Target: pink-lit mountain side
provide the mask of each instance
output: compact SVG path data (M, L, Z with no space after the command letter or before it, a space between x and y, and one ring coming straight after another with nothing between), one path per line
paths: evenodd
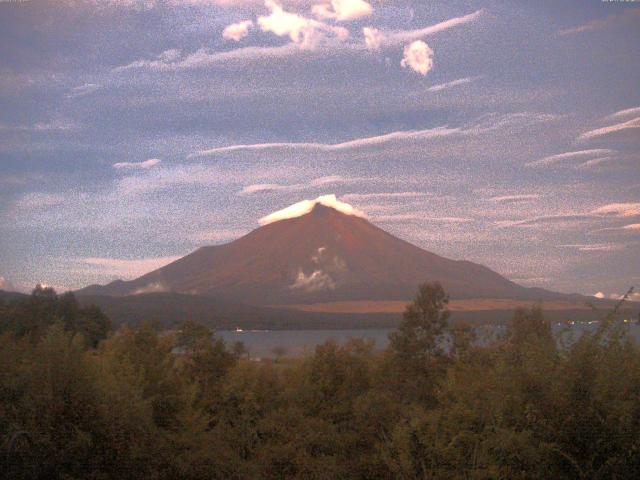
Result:
M346 214L318 202L306 213L296 217L273 221L228 244L204 247L170 264L131 281L116 281L104 286L93 285L79 291L79 295L126 296L155 292L174 293L218 298L260 306L277 306L308 311L337 312L343 305L345 312L401 311L405 302L411 299L418 284L427 281L440 281L454 302L451 307L467 310L510 309L539 300L548 301L555 308L582 308L587 297L556 293L537 288L526 288L513 282L484 266L468 261L451 260L429 252L393 236L356 214Z

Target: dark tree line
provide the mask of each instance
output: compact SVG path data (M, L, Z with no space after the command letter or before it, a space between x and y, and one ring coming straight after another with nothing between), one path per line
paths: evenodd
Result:
M438 284L423 284L385 352L374 352L372 344L354 340L343 346L330 342L318 346L313 355L299 359L283 358L272 364L248 361L240 345L230 347L198 324L186 323L178 334L167 334L146 326L135 330L125 327L109 333L107 319L96 309L79 307L71 295L56 296L52 291L37 289L29 300L0 305L0 474L1 478L72 479L465 479L613 479L640 478L640 350L611 320L603 321L597 334L583 336L567 347L559 346L539 308L517 311L504 337L488 345L478 345L470 328L448 326L447 296Z

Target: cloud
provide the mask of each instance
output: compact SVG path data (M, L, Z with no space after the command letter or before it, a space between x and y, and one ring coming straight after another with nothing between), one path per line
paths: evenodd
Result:
M581 252L605 252L618 251L622 250L626 248L625 244L610 244L573 244L559 245L560 248L570 248L575 249Z
M622 227L625 230L631 230L636 231L636 230L640 231L640 223L636 223L634 224L629 224Z
M299 289L304 290L307 292L313 292L327 290L335 290L335 282L329 275L321 270L315 270L308 276L300 269L294 282L289 288L292 289Z
M640 19L640 8L625 9L622 13L616 13L608 16L603 19L599 19L591 21L579 26L565 29L558 31L558 35L562 36L594 31L603 30L622 26L626 24L632 24Z
M551 215L534 217L520 220L510 220L493 222L498 228L521 227L537 227L552 224L558 225L579 223L593 220L596 216L585 214L560 214L556 215Z
M124 169L128 170L135 169L149 169L161 163L161 159L150 159L140 162L120 162L113 164L113 168L118 169Z
M366 47L371 50L379 50L386 37L384 34L377 29L372 27L364 27L362 30L364 36L365 42Z
M155 293L168 292L169 288L161 282L154 282L139 288L130 293L133 295L137 295L149 293Z
M603 163L607 163L611 161L616 160L616 158L611 156L606 156L604 157L600 157L586 161L580 164L575 167L577 169L590 169L602 165Z
M519 194L517 195L511 195L497 196L489 198L489 201L496 203L514 203L527 202L541 198L541 195L537 194Z
M342 213L359 217L366 218L366 214L346 203L339 201L334 194L317 197L315 200L304 200L283 209L275 212L264 217L259 220L259 225L265 225L287 219L299 217L311 212L316 205L321 205L332 208Z
M247 20L236 23L226 26L222 33L223 38L236 41L239 41L248 35L250 29L253 28L254 24L252 20Z
M432 92L436 92L452 88L457 86L471 83L479 77L466 77L468 78L463 78L440 84L435 85L428 88L427 91Z
M274 183L262 183L245 186L239 193L241 195L248 195L265 192L290 191L298 191L307 189L320 187L331 184L342 183L352 183L363 179L357 178L347 178L336 175L315 178L307 183L300 183L283 185Z
M432 196L429 193L412 191L408 191L406 192L384 192L360 194L347 194L342 197L343 199L351 201L362 201L384 199L397 199L420 198Z
M72 88L70 92L65 96L68 98L75 98L87 95L92 93L96 91L101 88L101 85L92 83L84 83L86 84Z
M331 26L325 23L310 19L294 13L286 12L281 5L273 0L266 0L265 5L270 11L269 16L262 16L258 17L257 22L263 32L270 32L278 36L288 36L290 40L304 49L312 49L328 38L335 38L342 41L346 40L349 36L349 31L342 27Z
M141 59L113 68L112 73L121 73L136 69L145 69L162 72L203 68L230 63L263 62L267 59L285 58L313 50L319 44L326 43L329 48L316 50L319 54L326 55L347 51L358 52L366 48L395 47L410 41L478 20L483 12L479 10L468 15L453 18L419 30L384 32L369 28L369 44L365 33L365 44L360 44L345 42L349 35L348 30L340 27L334 27L294 14L283 13L294 17L279 17L281 21L265 20L268 28L277 28L282 35L291 37L291 33L297 34L301 43L292 42L285 45L273 47L261 47L255 46L238 48L230 51L216 51L203 47L188 55L176 49L168 50L152 59ZM309 43L304 44L304 32L307 32ZM277 3L271 1L271 4L281 8ZM271 15L259 18L269 19Z
M640 117L636 117L628 121L589 131L582 134L577 138L580 140L587 140L598 137L603 136L614 133L631 129L640 129Z
M404 48L403 58L400 65L404 68L408 67L424 76L433 68L433 51L423 40L416 40Z
M191 154L187 157L193 158L218 154L251 151L280 150L299 150L323 152L332 152L360 148L369 146L386 144L391 142L414 139L429 139L448 136L460 132L459 128L449 128L446 126L442 126L431 129L406 131L398 131L377 136L360 138L353 140L336 144L308 143L286 143L280 142L276 143L248 144L234 145L203 150L199 152Z
M182 55L181 51L173 49L163 52L152 60L143 59L134 61L128 64L116 67L111 72L120 73L136 69L145 69L162 72L195 69L234 62L261 61L271 59L288 57L300 51L300 47L293 43L275 47L245 47L227 51L217 52L207 48L201 48L188 55ZM167 55L167 51L172 54Z
M459 224L472 222L473 218L461 217L430 217L422 213L397 213L399 214L377 215L372 219L376 222L392 223L393 222L409 222L432 223Z
M451 18L451 19L421 29L413 30L404 30L389 32L385 32L385 44L391 46L398 45L423 38L430 35L444 31L457 26L477 21L485 12L481 9L464 16Z
M618 111L612 114L607 117L609 119L614 119L627 117L629 116L640 115L640 107L632 107L634 108L630 108Z
M160 268L182 257L179 256L168 256L166 257L160 257L137 259L108 258L92 257L76 259L77 262L85 266L87 270L112 277L116 277L125 280L136 278L156 269Z
M604 293L599 291L593 295L596 298L601 299L605 298L605 294Z
M567 160L571 160L580 159L585 157L609 155L617 152L607 149L587 149L589 150L572 151L545 157L535 161L529 162L524 165L527 167L538 167L552 165Z
M16 289L15 288L11 282L4 277L0 275L0 290L9 291L13 291Z
M624 217L628 217L640 215L640 203L611 203L613 204L608 204L591 211L591 213L596 215L603 216Z
M16 207L19 209L28 210L35 210L55 206L63 203L65 199L64 196L57 194L35 192L24 194L16 203Z
M331 0L330 6L328 3L314 5L312 8L312 12L316 17L324 20L327 19L334 19L338 21L348 21L357 19L371 15L373 10L370 4L363 0Z
M68 120L60 119L39 122L29 125L8 125L0 124L0 131L4 130L11 131L42 132L57 131L67 131L77 129L78 125Z

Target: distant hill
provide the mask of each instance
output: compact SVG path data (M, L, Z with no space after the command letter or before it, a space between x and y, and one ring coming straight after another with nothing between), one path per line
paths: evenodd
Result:
M107 296L128 296L149 293L172 293L202 296L259 306L345 301L406 301L412 298L418 284L427 281L440 281L453 299L478 299L567 300L584 303L587 297L557 293L537 288L527 288L513 282L484 266L469 261L448 259L415 246L388 233L360 217L342 213L332 208L317 204L309 213L263 226L226 245L204 247L166 266L130 281L116 281L104 286L94 285L78 291L78 295Z

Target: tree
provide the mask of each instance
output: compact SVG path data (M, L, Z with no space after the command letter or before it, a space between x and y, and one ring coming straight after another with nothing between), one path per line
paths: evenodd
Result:
M435 355L440 355L442 351L440 343L448 323L449 313L446 309L449 299L439 282L422 284L412 304L407 307L403 315L403 321L398 330L390 335L390 344L396 355L406 360L420 363Z

